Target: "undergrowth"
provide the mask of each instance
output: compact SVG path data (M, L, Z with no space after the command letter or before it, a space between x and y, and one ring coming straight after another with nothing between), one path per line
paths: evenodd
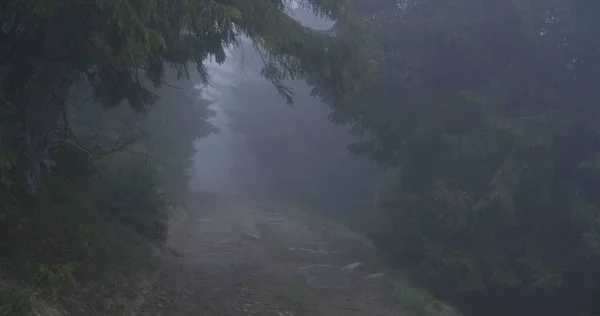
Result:
M27 315L31 313L32 307L29 297L32 293L25 290L25 289L10 281L0 277L0 315Z
M286 302L297 311L301 311L305 310L310 303L310 299L306 294L303 288L298 286L289 286L284 289L283 290L281 295L283 300Z
M94 159L75 146L65 142L56 146L54 154L55 164L43 179L47 179L37 197L20 203L14 202L4 204L0 221L0 315L30 315L32 297L39 297L46 301L69 305L65 298L71 301L86 302L87 313L103 315L120 308L112 300L117 296L125 295L125 289L135 292L133 281L144 273L149 273L156 268L159 251L166 237L169 200L159 190L162 184L159 168L144 154L131 151L112 154L99 159ZM10 193L14 195L18 188L10 188Z
M336 221L330 220L307 208L295 205L279 202L269 207L275 211L289 214L297 218L309 226L313 230L324 237L335 241L340 245L351 248L359 252L367 255L371 254L380 257L378 248L367 238L355 232L348 227ZM388 286L389 295L395 301L402 305L404 308L418 316L463 316L460 312L453 307L437 299L429 292L425 289L420 287L409 279L405 274L395 270L389 270L384 273ZM287 295L293 298L295 295ZM361 252L358 248L362 248Z
M461 313L452 307L438 300L429 292L421 288L408 279L405 275L397 271L389 271L387 274L388 279L390 296L396 301L400 303L403 307L419 316L461 316Z

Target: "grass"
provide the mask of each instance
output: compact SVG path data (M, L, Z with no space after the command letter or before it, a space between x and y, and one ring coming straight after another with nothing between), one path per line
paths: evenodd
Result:
M429 292L420 288L410 281L404 276L397 272L391 272L388 279L391 298L398 302L407 309L415 313L419 316L461 316L462 314L452 307L438 300Z
M155 189L160 185L157 168L145 163L147 158L137 155L113 157L109 159L94 160L86 156L82 158L69 144L58 148L55 157L55 166L47 172L45 185L36 197L21 201L14 200L11 205L0 207L0 294L0 315L22 316L29 315L58 315L54 304L68 310L78 310L89 315L118 315L118 311L123 309L123 298L139 294L138 280L155 272L159 263L159 256L166 236L169 201ZM1 197L11 202L11 190Z
M397 271L390 270L385 273L389 286L389 293L392 299L401 304L404 308L418 316L462 316L461 313L451 306L435 298L432 294L413 283L404 275ZM297 205L286 203L273 203L272 208L276 211L290 215L305 223L315 231L324 237L337 242L342 245L348 246L379 255L379 250L368 238L356 233L346 226L335 221L329 220L310 210ZM301 306L306 303L301 289L293 288L289 288L284 291L283 295L285 300L296 306Z
M285 288L282 292L282 299L287 303L291 305L296 311L300 311L305 310L308 305L310 300L306 294L305 290L302 287L295 285Z
M0 277L0 303L0 315L9 315L22 316L29 315L33 309L30 301L31 291L19 286L15 283Z

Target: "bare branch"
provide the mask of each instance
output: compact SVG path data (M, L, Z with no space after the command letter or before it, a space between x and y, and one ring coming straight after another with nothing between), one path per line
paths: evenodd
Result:
M162 83L167 86L172 88L180 90L184 90L184 88L172 85L173 84L170 84L167 82L163 80L161 80Z
M99 158L106 155L120 151L132 145L137 142L150 137L153 134L145 131L139 135L137 135L126 140L123 140L128 133L129 130L122 132L110 148L103 148L99 142L90 146L76 136L72 129L69 119L67 110L63 110L63 122L65 126L64 131L66 135L65 136L81 149L89 153L96 158ZM98 136L99 132L91 136L85 138L88 142Z

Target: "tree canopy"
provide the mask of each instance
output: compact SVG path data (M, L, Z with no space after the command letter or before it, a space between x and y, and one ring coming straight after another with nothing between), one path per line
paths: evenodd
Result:
M372 189L341 182L356 171L353 164L334 171L337 162L347 158L328 143L359 139L350 146L350 153L367 157L385 169L392 180L381 193L376 210L365 212L364 228L397 266L442 297L457 303L467 315L552 315L600 313L596 297L600 290L600 201L597 194L600 187L600 89L600 2L591 0L427 0L7 0L0 3L0 194L4 202L0 210L0 249L48 278L86 272L78 267L110 261L112 249L123 259L136 242L146 246L142 252L151 253L150 245L163 240L169 202L158 188L184 194L193 141L211 132L209 102L197 99L194 81L209 83L206 60L224 63L227 49L248 40L261 62L260 73L292 105L295 91L310 91L330 108L289 117L262 83L259 88L238 82L228 103L233 123L260 162L272 169L266 176L274 186L298 200L308 200L319 189L322 197L347 186L363 193ZM137 144L129 151L105 157L83 140L98 139L92 127L99 127L102 142L122 141L123 127L116 122L127 117L136 133L153 132L155 144ZM292 3L335 22L329 30L309 28L287 14ZM338 135L332 125L309 131L313 115L329 112L332 122L351 127L352 137ZM53 248L36 238L24 247L14 247L33 232L52 237ZM70 228L57 238L45 223ZM314 205L343 205L328 195ZM319 182L312 178L329 173L341 180ZM77 248L56 259L52 253L69 247ZM56 263L57 273L48 272L48 263ZM119 238L132 242L119 249ZM277 115L277 121L267 121L267 113ZM43 249L38 259L29 249ZM302 183L299 191L288 183ZM107 244L97 241L112 235ZM167 169L170 177L159 176Z
M66 305L86 302L84 314L114 314L122 302L124 286L139 286L134 279L150 270L156 262L156 249L164 246L169 218L177 202L184 202L187 193L190 161L194 153L194 141L215 130L207 121L212 114L207 100L199 99L195 85L210 82L204 63L210 59L223 64L226 49L249 39L261 56L263 77L272 83L289 103L293 102L293 91L283 84L288 79L309 79L315 92L337 102L355 95L373 67L368 61L366 21L353 13L351 6L345 0L311 0L293 1L314 13L336 21L336 26L326 32L307 28L285 13L292 0L0 0L0 198L0 313L31 315L31 295L55 301L66 296L72 299Z
M28 0L24 1L5 1L0 5L2 30L0 34L0 60L2 65L0 77L2 105L15 119L9 133L16 136L5 145L17 152L19 166L29 188L35 190L40 171L48 162L47 149L56 131L68 88L81 77L93 88L95 99L105 106L114 106L124 99L135 109L142 110L155 100L156 96L142 77L150 78L155 87L161 86L165 65L175 67L180 78L189 75L188 65L208 79L203 62L209 58L223 63L225 56L224 49L231 45L236 45L242 37L249 37L263 53L264 62L263 75L272 82L291 100L291 91L281 84L284 79L310 77L317 91L340 100L355 94L371 67L366 58L365 43L366 37L364 20L355 16L347 2L338 0L309 0L298 2L312 9L316 13L338 21L332 32L318 32L305 27L284 13L288 1L245 0L227 1L170 1L164 0L142 1L129 0L87 1Z
M573 313L594 310L593 296L599 287L598 260L598 182L596 164L600 146L597 124L599 114L597 85L600 80L598 3L594 1L403 1L393 5L380 1L386 10L363 9L372 22L372 41L378 52L379 70L356 99L338 108L334 115L335 122L351 124L364 140L353 145L353 152L367 155L382 165L398 169L397 180L377 213L381 223L375 230L381 245L393 255L397 263L413 271L440 293L468 292L463 298L471 301L476 292L489 302L471 312L488 315L494 310L499 314ZM580 293L572 297L564 293ZM537 304L545 304L544 312Z

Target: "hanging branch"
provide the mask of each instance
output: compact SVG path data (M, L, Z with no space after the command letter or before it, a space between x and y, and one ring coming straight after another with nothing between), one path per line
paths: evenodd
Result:
M103 148L99 141L91 145L85 143L97 138L100 133L100 131L86 138L86 141L83 141L78 137L74 133L68 116L68 112L65 108L63 111L64 134L63 136L72 141L79 148L89 153L94 157L97 158L120 151L132 145L137 142L150 137L152 133L145 131L140 135L124 140L125 136L128 134L129 130L122 132L109 148Z
M184 88L173 85L169 83L164 80L161 80L162 84L163 84L171 88L177 89L180 90L185 90Z

